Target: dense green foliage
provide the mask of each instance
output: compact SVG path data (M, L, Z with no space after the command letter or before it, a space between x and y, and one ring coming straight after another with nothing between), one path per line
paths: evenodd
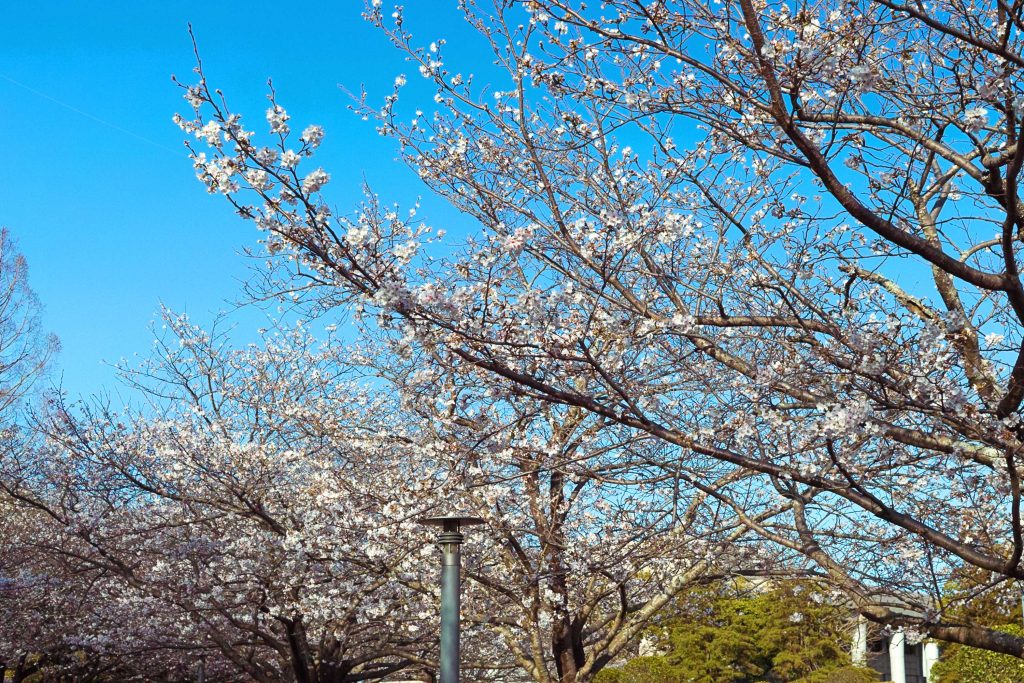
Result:
M1021 625L1021 587L1015 582L1006 582L991 573L977 570L965 570L958 573L948 587L951 600L948 610L950 615L965 621L986 625L1016 635L1024 635ZM1024 683L1024 661L1018 658L962 645L948 644L943 646L942 655L931 671L933 683Z
M873 672L851 666L848 653L843 648L849 639L849 611L813 584L806 582L787 582L768 589L750 586L721 586L690 591L682 597L675 612L656 636L661 655L634 659L622 667L603 672L597 679L602 683L864 683L878 680Z
M1024 683L1024 661L1018 658L972 647L956 645L948 645L939 661L932 669L932 676L934 683ZM1018 625L1005 625L997 628L1016 635L1024 635L1024 630Z

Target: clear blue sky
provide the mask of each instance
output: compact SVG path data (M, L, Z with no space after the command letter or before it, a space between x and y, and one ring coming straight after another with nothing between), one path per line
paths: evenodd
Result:
M186 24L192 22L211 84L224 90L234 110L242 112L262 132L267 77L272 77L281 103L289 110L296 128L319 122L328 130L320 160L332 174L332 200L340 210L357 204L363 176L386 198L408 203L425 192L413 173L397 162L395 144L376 135L371 125L345 110L349 100L339 86L355 91L364 83L377 102L389 91L395 75L406 72L412 85L417 71L360 17L362 2L347 0L330 6L254 2L179 3L6 2L0 29L0 106L5 162L0 184L0 223L11 230L29 261L31 282L46 307L45 324L63 341L56 376L73 396L113 389L115 372L105 365L151 348L150 328L161 302L205 322L240 298L248 266L239 253L244 246L255 247L259 235L251 225L235 218L222 198L209 196L196 180L171 115L188 109L170 75L189 81L194 62ZM449 56L476 70L489 61L460 20L455 0L415 0L405 3L410 27L424 45L442 36L450 41ZM458 219L437 202L425 197L426 216L436 223Z

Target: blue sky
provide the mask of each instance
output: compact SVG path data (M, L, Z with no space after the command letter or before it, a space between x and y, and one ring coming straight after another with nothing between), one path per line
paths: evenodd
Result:
M267 78L272 76L279 100L293 117L294 128L320 122L328 130L320 161L332 174L332 198L339 210L358 204L363 177L385 198L410 203L426 191L412 173L397 161L395 144L376 135L371 125L347 111L348 97L339 86L355 91L364 83L376 102L385 96L398 73L416 73L374 28L361 19L362 2L350 0L329 7L297 6L292 12L279 3L84 3L80 2L6 3L0 29L0 109L6 160L0 184L0 224L10 229L29 261L31 282L45 305L45 325L60 337L63 348L54 376L73 396L114 390L116 373L106 364L148 352L152 341L151 327L161 302L204 323L239 300L248 265L239 252L260 237L252 226L233 216L224 199L207 195L195 177L171 115L188 109L170 75L189 82L194 61L186 24L193 23L210 83L224 90L233 108L254 124L262 124ZM447 37L450 56L478 68L486 63L459 16L455 0L416 0L406 4L408 24L422 44ZM459 220L439 203L425 196L425 216L433 222ZM253 312L240 315L240 335L258 323Z

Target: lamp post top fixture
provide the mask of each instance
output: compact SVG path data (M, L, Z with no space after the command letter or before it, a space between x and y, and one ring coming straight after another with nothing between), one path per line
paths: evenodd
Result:
M424 525L441 527L442 531L451 533L452 532L458 533L462 527L484 524L484 520L478 517L458 515L440 515L442 516L421 517L418 521Z

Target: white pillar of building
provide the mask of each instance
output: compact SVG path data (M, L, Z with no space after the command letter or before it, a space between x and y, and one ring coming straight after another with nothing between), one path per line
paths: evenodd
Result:
M889 645L890 676L892 683L906 683L905 646L905 635L902 628L892 634L890 638Z
M866 618L862 615L858 615L857 621L853 635L851 650L851 657L852 663L856 666L863 667L867 667L867 639L868 631Z
M931 681L930 673L933 665L937 662L940 654L938 644L932 641L928 641L923 645L922 664L923 674L926 681Z

